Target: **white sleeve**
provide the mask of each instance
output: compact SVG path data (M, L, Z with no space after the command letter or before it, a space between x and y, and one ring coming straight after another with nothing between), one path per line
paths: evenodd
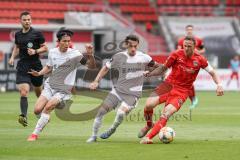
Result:
M144 53L144 58L146 62L146 63L150 63L152 60L152 59L149 55L145 54Z
M213 69L213 68L208 62L208 66L203 69L209 73L214 70Z
M75 49L71 49L71 55L70 53L69 58L73 58L78 56L82 56L83 58L83 55L79 50Z
M48 59L46 63L46 65L52 67L53 65L53 60L51 54L51 52L49 52Z
M113 60L114 59L112 59L108 60L105 64L105 66L109 69L111 69L111 64Z

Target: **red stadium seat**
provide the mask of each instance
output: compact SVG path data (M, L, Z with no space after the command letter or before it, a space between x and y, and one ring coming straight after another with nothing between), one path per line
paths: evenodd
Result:
M142 14L133 14L132 17L133 20L137 22L146 22L150 21L153 22L157 22L158 20L158 16L154 14L148 14L150 15Z
M152 8L148 6L132 6L122 5L121 7L120 5L120 10L124 13L145 13L150 14L148 13L153 13L155 12L154 8Z

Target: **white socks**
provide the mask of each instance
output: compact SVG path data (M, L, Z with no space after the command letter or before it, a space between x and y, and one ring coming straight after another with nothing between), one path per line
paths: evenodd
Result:
M102 122L102 118L104 117L100 116L102 117L96 117L94 121L93 127L93 131L92 136L97 136L97 134L99 130L99 127L100 129Z
M50 117L50 115L45 113L42 113L40 119L38 121L34 131L33 130L33 134L34 134L38 135L43 129L49 121Z
M125 112L119 109L117 112L114 122L111 127L112 129L116 129L122 122L124 118L124 116L127 114Z

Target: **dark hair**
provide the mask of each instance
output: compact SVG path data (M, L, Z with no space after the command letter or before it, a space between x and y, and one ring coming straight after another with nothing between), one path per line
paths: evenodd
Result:
M189 24L190 25L188 25L184 28L187 29L189 27L194 28L194 26Z
M190 36L186 36L184 39L184 40L188 40L193 42L195 46L196 42L196 41L194 37Z
M139 43L139 37L135 35L131 34L132 35L128 35L125 39L125 41L127 44L129 40L136 41Z
M22 18L22 16L29 15L30 15L30 12L26 11L25 11L20 14L20 18Z
M62 29L61 27L59 31L58 31L56 36L57 36L58 41L60 41L61 40L63 36L68 36L72 37L74 33L71 31L62 27Z

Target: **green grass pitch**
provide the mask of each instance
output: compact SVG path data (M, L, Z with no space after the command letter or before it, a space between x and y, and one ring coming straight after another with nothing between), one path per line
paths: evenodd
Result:
M98 143L88 144L85 142L91 133L92 124L93 120L83 122L77 121L73 122L67 121L63 121L56 117L54 111L51 115L51 120L40 136L38 141L34 142L26 142L28 136L33 130L37 120L33 113L33 108L36 98L32 92L29 98L29 126L25 128L21 126L17 123L17 117L19 113L19 97L18 92L0 93L0 160L7 160L79 160L79 159L86 160L104 159L115 160L142 160L152 160L156 159L161 160L186 160L190 159L195 160L240 160L240 92L226 92L223 97L219 97L215 96L215 92L198 92L199 104L192 112L188 111L189 99L178 113L166 124L175 130L176 134L174 141L170 144L162 144L156 136L153 145L140 145L137 136L139 129L144 126L143 115L143 109L146 98L141 99L138 106L125 120L113 136L106 140L98 139ZM78 113L88 110L100 103L101 100L83 96L74 96L74 103L71 108L71 112ZM99 133L101 133L110 126L116 113L113 111L105 117L103 125ZM163 106L159 106L156 110L156 117L158 117L159 110Z

